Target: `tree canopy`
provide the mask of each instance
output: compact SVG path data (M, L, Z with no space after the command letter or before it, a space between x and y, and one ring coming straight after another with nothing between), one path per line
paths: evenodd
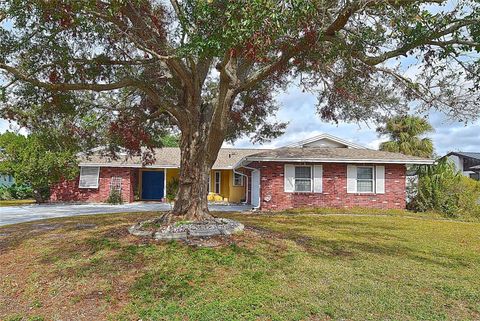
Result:
M435 108L461 120L476 117L479 99L480 4L475 0L444 1L440 0L367 0L341 1L309 0L79 0L8 0L0 3L0 67L5 81L1 88L1 115L28 128L55 126L93 145L108 144L114 153L118 144L136 153L155 144L151 141L173 126L181 131L182 160L179 191L174 211L180 213L206 212L206 187L207 175L223 142L247 135L256 143L278 136L287 125L274 120L277 106L273 95L296 80L303 89L318 95L318 114L327 121L363 121L406 112L414 104L420 112ZM399 67L399 60L408 57L419 71L416 78L408 78Z
M76 157L73 151L61 149L55 141L51 141L48 137L40 135L32 135L26 136L8 131L0 136L0 172L10 174L14 176L16 184L27 185L31 187L37 202L42 202L49 199L51 185L59 181L63 178L74 178L78 170L76 163Z
M418 116L397 116L388 120L384 126L378 128L377 131L380 135L385 135L389 137L389 141L380 144L380 150L393 152L397 152L408 155L423 157L432 157L433 155L434 149L432 140L428 137L423 137L427 134L434 131L434 129L426 119Z

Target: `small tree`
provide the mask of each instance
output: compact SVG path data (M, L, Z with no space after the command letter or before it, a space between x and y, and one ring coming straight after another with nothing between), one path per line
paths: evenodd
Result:
M398 116L388 119L385 126L377 128L377 132L381 135L386 135L389 137L389 141L380 144L380 150L394 152L398 152L407 155L422 157L432 157L434 149L432 139L425 137L421 137L426 134L434 131L433 127L428 122L426 119L416 116L406 115L404 116Z
M35 199L39 204L49 199L51 185L59 181L63 178L74 178L78 172L75 154L71 151L63 151L59 149L55 149L56 146L55 141L46 140L40 135L33 135L25 136L10 132L0 135L0 160L0 172L4 172L13 175L17 184L24 184L28 185L32 188Z

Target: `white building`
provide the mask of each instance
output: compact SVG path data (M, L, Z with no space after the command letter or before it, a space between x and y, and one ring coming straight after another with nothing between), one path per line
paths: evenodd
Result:
M445 156L455 164L456 169L464 175L473 179L480 180L480 152L450 152Z

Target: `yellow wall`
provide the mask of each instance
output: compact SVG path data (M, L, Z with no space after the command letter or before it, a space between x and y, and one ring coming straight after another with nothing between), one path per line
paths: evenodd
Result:
M234 175L232 170L219 170L221 172L220 195L229 202L236 203L240 202L241 200L245 199L245 186L238 186L240 187L233 186L233 179ZM167 169L166 174L167 179L167 183L175 178L178 179L179 175L179 169ZM215 173L217 170L212 170L210 177L210 191L213 192L214 191L214 187Z
M244 176L243 182L243 186L233 186L234 178L234 173L233 171L229 171L229 175L230 177L229 181L231 186L230 188L230 192L229 201L233 203L238 203L245 199L245 187L246 181Z

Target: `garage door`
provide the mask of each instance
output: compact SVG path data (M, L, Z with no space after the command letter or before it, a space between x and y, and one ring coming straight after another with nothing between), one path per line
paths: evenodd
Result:
M142 171L142 200L161 200L164 196L164 179L165 179L163 171Z

